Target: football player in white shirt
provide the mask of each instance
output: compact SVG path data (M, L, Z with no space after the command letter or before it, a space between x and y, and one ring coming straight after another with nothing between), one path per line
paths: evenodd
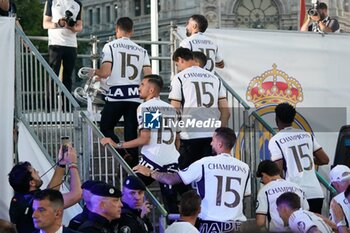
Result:
M295 117L296 111L294 107L287 103L281 103L275 108L276 118L276 122L279 132L270 139L268 147L271 154L271 160L277 163L279 169L285 173L284 177L288 181L298 184L304 192L309 203L310 211L321 214L324 195L321 187L315 172L315 165L323 165L328 164L329 160L328 156L317 142L313 135L302 130L293 128L292 125Z
M158 75L148 75L143 78L139 88L140 97L146 101L137 108L137 114L139 126L139 136L134 140L117 143L110 138L105 138L101 139L101 143L104 145L108 143L118 149L125 148L141 147L141 156L139 164L146 166L151 169L165 172L178 170L178 162L179 152L176 150L175 143L176 138L178 138L175 123L177 119L176 109L172 106L164 101L160 100L159 94L163 86L163 79ZM182 188L177 186L171 186L164 184L160 184L162 194L166 209L172 213L178 213L177 200L177 188ZM140 176L140 177L147 186L155 180L149 177ZM152 118L150 122L146 122L149 116ZM152 128L151 124L160 124Z
M116 26L116 39L106 44L103 49L102 58L102 66L94 72L99 78L106 79L108 78L107 83L109 89L103 111L101 113L100 128L105 137L110 137L114 142L119 142L119 138L114 134L114 128L123 116L124 122L124 140L128 141L137 138L137 125L136 111L141 101L139 97L138 88L141 82L141 74L146 75L151 74L151 70L149 58L146 50L130 40L133 33L133 21L127 17L123 17L118 19ZM129 164L132 167L138 164L138 148L132 148L127 150L131 155L126 160ZM126 150L118 150L123 156Z
M178 233L182 232L191 233L199 233L199 232L195 226L196 221L201 209L201 199L199 195L193 190L190 190L183 194L181 198L179 209L180 214L180 218L179 221L172 223L165 231L165 233Z
M332 199L332 202L338 203L345 217L342 223L348 228L349 228L350 218L350 205L349 200L350 198L348 198L350 193L350 168L344 165L336 165L330 172L330 181L333 187L336 189L339 194ZM336 223L334 213L335 211L331 207L335 205L331 205L330 212L331 220L335 223ZM338 225L339 227L339 222Z
M224 62L219 52L218 47L212 40L203 34L206 30L208 26L208 22L206 18L202 15L195 14L197 15L193 15L188 19L186 27L186 34L187 38L180 43L180 47L187 48L193 51L200 51L206 55L207 59L206 66L205 64L205 69L209 71L214 73L214 68L216 67L220 68L224 68Z
M201 211L199 215L200 221L200 232L230 232L236 230L240 227L240 223L247 220L243 212L243 198L251 194L250 171L249 166L245 163L231 156L230 152L236 141L235 132L231 129L223 127L216 129L213 135L211 144L213 151L218 155L205 157L193 163L187 168L176 173L165 173L151 170L146 167L139 165L133 168L135 171L151 177L161 182L169 184L175 184L183 182L185 185L196 181L197 187L197 193L202 197Z
M336 228L338 233L350 233L350 230L348 226L347 228L346 216L344 216L344 213L341 206L333 199L331 202L330 206L332 217L333 218L332 221L336 224ZM348 195L346 195L350 200L350 188L348 188L345 192Z
M290 192L286 192L279 196L276 201L277 207L279 214L285 225L289 227L292 232L299 233L332 233L332 229L319 217L314 213L309 211L300 209L300 197L296 193Z
M260 229L265 229L269 232L287 232L290 230L285 227L283 222L278 213L276 203L276 199L282 194L286 192L293 192L297 194L300 198L302 204L302 208L308 210L309 206L307 201L303 192L299 186L291 182L286 181L280 177L280 171L277 165L273 162L269 160L265 160L260 163L257 170L256 177L261 177L261 183L265 185L259 190L257 197L256 220L257 224Z
M217 76L195 65L192 52L188 49L184 48L178 48L173 55L173 60L181 72L174 76L171 83L171 90L169 94L169 98L170 102L178 111L182 113L182 121L189 125L180 128L180 137L181 141L180 148L179 168L184 169L194 162L203 157L211 155L211 147L210 145L212 133L215 128L227 126L230 115L228 108L228 104L225 90L221 81ZM191 123L202 123L207 122L209 127L196 127L197 124L191 125Z

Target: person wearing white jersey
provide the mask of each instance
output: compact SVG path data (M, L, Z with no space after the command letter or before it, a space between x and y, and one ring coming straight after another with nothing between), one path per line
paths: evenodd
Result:
M233 129L222 127L216 129L213 135L211 144L213 151L216 155L203 158L193 163L187 168L175 173L167 173L155 171L140 165L134 167L134 171L147 175L158 181L172 185L183 182L185 184L196 182L197 193L202 197L201 211L199 215L200 221L200 232L231 232L236 230L240 227L240 223L247 220L243 212L243 198L251 194L250 170L247 164L231 156L230 152L236 141L236 137Z
M43 18L43 28L48 30L48 53L49 55L48 62L57 76L60 73L61 63L63 68L62 77L62 82L70 93L72 90L72 75L75 65L77 54L77 39L76 34L82 31L83 27L83 23L81 15L82 9L82 3L78 0L46 0ZM47 107L49 111L56 98L54 90L54 83L49 81L47 84ZM66 104L64 108L66 111L69 107L65 100L62 104Z
M281 178L280 174L280 170L277 165L273 162L269 160L264 161L260 162L255 176L261 178L261 182L264 186L259 190L257 197L256 218L256 222L259 228L266 230L269 232L287 232L290 230L285 227L283 221L280 217L277 210L276 201L278 197L282 194L286 192L293 192L297 194L300 198L302 204L302 208L308 210L309 206L304 194L304 193L299 186L291 182L289 182Z
M186 34L187 38L180 43L180 47L187 48L193 51L200 51L207 56L207 60L206 64L204 68L209 71L214 73L216 67L220 68L224 68L224 61L221 56L219 52L217 44L211 39L203 34L206 30L208 26L208 21L203 15L195 14L190 17L187 22L186 27Z
M302 189L304 191L310 207L310 211L321 214L324 195L321 187L315 172L315 165L323 165L328 164L329 158L318 143L312 134L299 129L293 128L292 124L296 115L296 111L294 107L287 103L281 103L275 107L276 118L276 122L279 132L270 139L268 146L271 156L271 160L277 163L279 169L285 173L284 177L288 181L298 184Z
M163 86L163 81L161 77L157 75L148 75L143 78L139 88L140 97L146 101L137 108L137 115L139 126L139 137L133 140L117 143L110 138L104 138L100 140L103 145L109 143L116 148L124 148L141 147L141 156L139 164L149 167L151 169L165 172L178 170L178 161L179 153L176 149L175 145L175 141L177 137L176 127L173 123L177 120L177 116L176 109L172 106L164 101L160 100L159 94ZM177 200L177 186L171 186L164 184L160 184L161 189L166 209L173 213L178 213ZM147 186L155 180L149 177L141 176L140 177ZM153 127L149 124L158 124L159 127ZM150 122L146 122L149 116L151 117Z
M330 181L332 185L336 190L339 193L332 200L332 202L336 202L340 207L344 215L344 218L341 223L342 224L348 228L349 228L350 218L350 205L348 197L350 193L350 168L344 165L337 165L331 170L329 174L330 176ZM331 220L336 224L335 220L334 211L331 204L330 212ZM337 226L341 225L338 222Z
M215 128L227 126L230 115L227 102L225 89L220 79L213 74L195 65L192 52L186 48L178 48L173 55L173 60L181 72L174 76L171 83L171 90L169 94L169 98L171 105L175 107L182 114L181 119L184 124L180 129L180 149L179 168L184 169L194 162L201 158L212 154L210 145L212 133ZM198 127L199 123L201 127Z
M182 232L191 233L199 233L198 229L195 226L196 221L201 209L200 204L201 206L201 199L199 195L197 194L195 190L191 190L184 193L181 198L179 209L180 215L180 219L176 222L172 223L165 231L165 233L178 233Z
M95 71L95 75L104 79L108 78L107 83L109 89L103 111L101 114L100 128L105 137L109 137L116 142L120 141L114 132L114 128L122 117L124 121L124 140L128 141L137 138L137 124L136 111L141 101L139 97L138 88L141 81L141 74L146 75L151 74L151 70L150 63L147 51L143 48L130 40L133 33L133 21L127 17L123 17L118 19L116 26L116 39L106 44L103 49L102 56L102 63L101 68ZM128 150L132 157L125 158L131 167L138 164L138 148L136 147ZM124 156L125 150L118 151Z
M319 217L314 213L307 210L301 210L300 197L296 193L290 192L286 192L279 196L276 201L277 207L278 212L285 225L285 226L289 226L290 230L294 233L320 233L318 232L325 233L333 233L332 229Z
M332 220L335 224L336 227L334 227L338 233L350 233L350 228L347 226L348 222L346 214L343 210L343 208L336 200L335 202L334 197L332 201L331 200L330 208L332 219ZM345 190L344 195L348 202L350 199L350 186Z

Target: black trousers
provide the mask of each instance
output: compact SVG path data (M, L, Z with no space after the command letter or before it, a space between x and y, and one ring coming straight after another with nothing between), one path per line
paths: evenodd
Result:
M114 102L106 101L104 108L101 113L100 130L105 135L103 136L113 138L111 139L117 143L121 141L114 132L114 127L117 125L123 115L124 121L124 140L129 141L137 138L138 125L136 113L138 107L140 103L129 101L124 101ZM132 156L125 157L126 162L128 163L130 167L136 166L138 163L138 148L132 148L124 150L118 150L122 156L126 155L126 152Z
M211 141L213 139L209 138L200 138L196 139L182 140L180 142L180 146L179 150L180 156L178 160L179 164L179 167L182 171L182 169L186 168L194 162L204 157L213 155L212 154Z
M62 46L54 45L50 45L49 48L49 64L57 75L59 75L60 68L62 62L63 68L63 77L62 81L65 86L68 90L70 93L72 90L72 75L75 65L77 54L77 48L73 47Z
M72 92L72 75L75 65L77 54L77 48L73 47L62 46L54 45L50 45L48 50L49 54L49 64L52 68L58 77L59 76L60 68L62 62L63 69L63 73L62 82L69 92ZM47 83L47 95L46 95L48 111L50 111L50 108L55 106L57 102L57 92L55 95L55 85L53 81L49 79ZM63 104L62 109L69 111L69 105L66 98L62 99Z
M309 211L320 214L322 214L322 212L323 200L325 199L321 198L317 198L313 199L307 199L309 206Z

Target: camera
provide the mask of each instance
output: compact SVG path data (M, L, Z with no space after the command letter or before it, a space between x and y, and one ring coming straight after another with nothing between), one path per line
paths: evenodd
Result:
M313 0L311 1L313 6L313 7L308 10L307 12L309 16L317 16L319 14L317 9L319 2L318 0Z
M70 140L69 136L62 136L61 139L62 149L62 153L64 156L66 152L67 153L68 152L68 148L70 144Z
M70 10L66 10L65 12L65 16L64 19L67 24L69 27L73 27L76 23L73 18L72 19L73 14Z

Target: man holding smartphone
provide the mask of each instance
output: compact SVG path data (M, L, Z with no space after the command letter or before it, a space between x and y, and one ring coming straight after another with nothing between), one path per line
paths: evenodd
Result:
M33 212L32 207L34 195L39 191L43 183L38 171L32 167L31 163L27 161L23 162L18 162L12 169L9 174L9 182L15 192L15 194L11 201L9 213L12 224L13 222L16 226L18 233L30 233L35 230L32 217ZM68 145L68 150L64 155L62 146L61 148L53 177L47 187L47 189L52 189L59 190L61 186L66 166L68 168L70 175L70 191L63 194L64 202L64 208L67 208L77 203L81 198L82 193L80 180L77 163L77 157L76 150L72 147Z

